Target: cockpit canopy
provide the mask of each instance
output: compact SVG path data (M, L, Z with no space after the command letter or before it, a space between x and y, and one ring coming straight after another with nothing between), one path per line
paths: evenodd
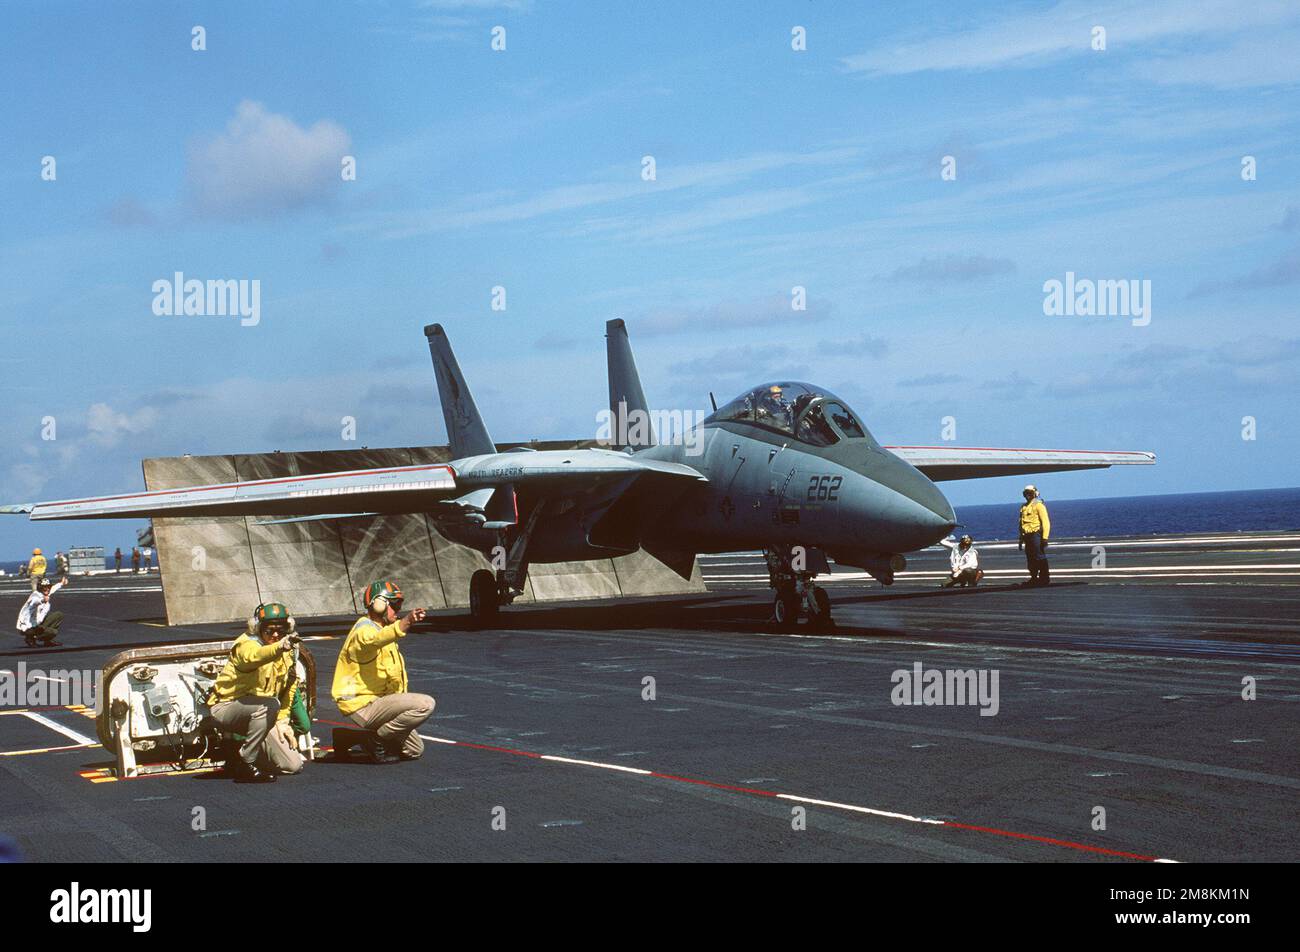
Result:
M816 446L829 446L847 439L865 439L875 443L874 439L846 403L826 389L799 382L779 382L762 385L738 397L716 411L705 420L705 424L728 421L748 424L789 436L801 442Z

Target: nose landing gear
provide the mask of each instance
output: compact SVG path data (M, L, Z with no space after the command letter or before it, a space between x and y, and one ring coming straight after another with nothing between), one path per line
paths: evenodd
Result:
M831 613L831 602L827 592L812 580L819 574L829 574L829 567L824 554L819 550L796 546L792 548L769 546L764 549L769 573L769 585L774 591L772 621L779 630L790 631L796 628L801 615L806 615L808 627L820 631L834 630L835 625Z

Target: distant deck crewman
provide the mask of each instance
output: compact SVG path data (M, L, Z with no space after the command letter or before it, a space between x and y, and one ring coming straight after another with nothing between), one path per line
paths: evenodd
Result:
M1019 520L1019 531L1020 547L1025 553L1030 579L1022 585L1029 588L1050 585L1050 570L1046 554L1050 531L1050 521L1047 509L1034 485L1030 484L1023 491L1025 502L1020 509Z
M39 583L44 577L47 570L47 559L42 555L42 551L39 547L33 549L32 557L28 564L28 572L31 582L31 591L36 593Z
M407 671L398 642L405 637L411 626L425 618L426 610L418 607L399 619L403 596L395 581L375 581L365 591L362 597L367 611L353 626L340 650L332 685L332 695L341 712L363 729L377 732L379 747L371 751L372 759L380 763L419 759L425 749L417 730L431 715L435 706L435 698L425 694L408 693Z
M42 576L39 582L39 588L30 595L19 612L16 629L24 634L27 646L58 646L57 636L64 616L62 612L51 610L51 599L54 594L66 585L66 579L61 579L59 583L53 584L49 579Z
M956 543L950 538L940 539L940 544L950 549L950 577L942 583L942 587L948 588L957 585L964 587L975 587L982 576L978 563L978 555L970 535L963 535Z

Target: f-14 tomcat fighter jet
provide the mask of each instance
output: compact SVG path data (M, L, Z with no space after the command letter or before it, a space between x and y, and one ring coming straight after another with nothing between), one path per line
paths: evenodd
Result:
M935 481L1154 463L1152 453L903 446L881 447L852 408L824 387L790 381L764 383L717 409L687 438L660 444L644 421L653 419L640 383L623 320L606 322L610 410L617 439L607 447L538 451L522 447L499 453L489 435L441 325L426 327L452 459L446 464L349 471L8 507L35 520L175 516L250 515L281 521L357 519L396 513L428 513L445 537L483 553L495 568L477 570L470 579L469 604L472 617L482 623L523 592L530 563L594 560L645 550L688 579L698 553L764 549L774 592L773 619L780 627L794 626L804 613L816 624L830 624L830 600L814 578L829 571L828 560L863 569L886 585L906 565L902 554L932 545L951 533L958 520Z

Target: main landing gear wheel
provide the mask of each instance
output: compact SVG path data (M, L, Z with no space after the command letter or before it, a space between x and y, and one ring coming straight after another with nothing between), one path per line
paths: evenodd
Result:
M818 587L813 590L813 599L815 603L816 611L809 619L811 625L820 630L832 630L836 626L831 614L831 603L828 595L824 589Z
M495 619L500 603L500 599L495 575L490 571L481 569L474 572L470 581L469 605L471 618L477 624L482 625Z
M779 630L792 630L796 628L798 621L800 609L799 598L796 592L789 590L778 590L774 598L773 607L773 620Z

